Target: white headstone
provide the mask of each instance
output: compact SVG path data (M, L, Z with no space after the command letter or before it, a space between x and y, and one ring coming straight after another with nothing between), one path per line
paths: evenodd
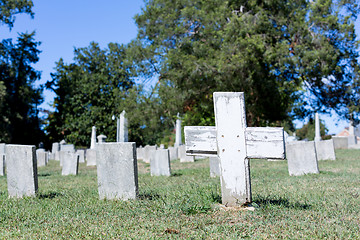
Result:
M176 134L175 138L175 142L174 146L177 147L181 145L182 145L182 138L181 129L182 131L181 125L181 121L179 113L178 112L177 116L175 132Z
M60 151L60 144L56 142L57 143L53 143L52 146L52 153L54 153L58 151Z
M348 149L349 145L349 137L347 136L332 136L332 139L334 144L334 148L337 149Z
M210 177L219 177L220 175L220 159L216 156L212 157L209 157L210 173Z
M186 154L186 149L185 145L182 145L178 147L178 150L180 162L194 162L196 157L192 156Z
M48 156L49 156L48 152L42 151L38 151L37 149L36 153L37 159L37 167L39 167L46 166L48 161Z
M76 149L76 154L80 155L79 156L79 163L84 163L85 161L85 150L83 149L78 149L77 151Z
M96 149L97 153L97 171L99 195L100 199L119 199L124 200L137 198L138 192L138 179L136 153L136 143L105 143L103 144L99 144Z
M119 132L120 132L119 142L128 142L128 122L126 117L126 113L124 109L120 115L120 128Z
M168 149L156 149L150 160L150 168L151 176L170 176L171 174L170 162L169 151Z
M35 146L19 145L12 145L8 144L10 145L6 145L6 170L8 191L9 197L16 197L21 198L25 196L35 196L37 192L38 188L37 165L36 157Z
M314 141L321 141L320 126L319 114L316 111L315 116L315 136Z
M170 158L171 161L178 159L178 147L168 147Z
M137 156L138 161L140 158L142 160L143 159L144 151L143 147L141 146L139 147L138 147L136 151L138 153L136 154Z
M62 164L62 174L63 176L70 175L76 175L78 174L79 156L78 154L71 152L61 152Z
M157 146L153 145L155 146L146 145L143 149L143 161L146 163L150 163L150 158L153 151L157 149Z
M60 147L60 151L65 151L74 153L75 151L75 146L72 144L61 144Z
M315 142L316 151L317 159L318 161L325 160L336 160L336 157L334 148L334 144L333 139L328 139L330 140L326 140Z
M96 128L94 125L92 128L91 138L91 142L90 149L95 149L96 145Z
M97 162L96 158L97 159L96 149L87 149L86 152L86 165L89 166L96 166L96 160Z
M289 175L294 176L298 176L306 174L319 174L318 164L315 147L315 141L309 141L307 142L303 141L299 141L297 142L293 142L287 143L286 148L286 156L288 163L288 167Z
M107 137L104 135L100 135L96 138L98 139L98 143L100 144L105 143Z

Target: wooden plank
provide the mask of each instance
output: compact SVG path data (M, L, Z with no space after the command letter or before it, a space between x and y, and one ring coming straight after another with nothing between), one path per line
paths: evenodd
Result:
M246 126L246 119L244 93L240 92L216 92L213 94L214 104L214 108L216 127L216 134L218 154L220 160L221 170L220 178L222 197L222 204L229 206L235 206L251 202L251 190L250 171L249 160L247 157L245 132Z
M264 158L285 159L284 135L283 128L279 127L246 127L246 146L248 158ZM191 155L212 156L217 155L216 136L216 127L212 126L185 126L185 136L186 154Z
M216 126L185 126L184 129L185 138L186 154L189 155L212 156L217 155L216 134Z

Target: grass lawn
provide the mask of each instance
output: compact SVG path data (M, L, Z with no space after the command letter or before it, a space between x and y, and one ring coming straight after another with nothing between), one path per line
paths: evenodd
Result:
M251 176L254 211L239 209L225 209L220 206L221 196L219 178L209 178L208 159L200 160L193 163L183 163L172 161L172 177L151 177L149 173L149 165L139 161L139 199L134 201L110 201L98 199L96 168L80 164L79 176L61 176L61 170L58 162L50 160L49 165L38 169L39 194L36 198L8 199L6 177L0 177L0 239L157 239L161 238L210 239L231 239L248 238L263 239L285 238L298 239L302 238L313 239L360 239L360 150L337 150L337 161L319 161L320 174L292 177L288 175L286 161L268 162L264 160L251 160Z

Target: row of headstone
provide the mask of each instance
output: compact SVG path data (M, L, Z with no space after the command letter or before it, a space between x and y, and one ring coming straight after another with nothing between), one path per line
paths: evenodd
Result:
M318 161L325 160L336 160L335 151L335 143L333 139L327 140L322 140L320 133L320 122L318 113L315 113L315 136L314 141L292 141L286 143L286 156L288 163L288 167L289 175L294 176L298 176L306 174L319 174Z
M178 147L168 147L170 159L172 161L180 158L180 162L194 162L195 158L192 156L186 155L186 149L185 145L181 145ZM164 146L162 145L161 144L159 148L156 146L151 146L147 145L144 147L138 147L137 150L137 159L142 160L147 163L150 163L150 159L152 155L155 150L160 149L164 149Z

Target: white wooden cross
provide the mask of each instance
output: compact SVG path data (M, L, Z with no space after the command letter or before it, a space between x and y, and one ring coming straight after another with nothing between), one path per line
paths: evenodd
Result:
M235 206L245 204L251 202L251 195L250 172L249 159L254 158L266 158L285 159L284 133L283 128L265 127L246 127L244 92L215 92L213 95L214 100L215 118L216 127L190 126L185 126L185 137L186 151L188 155L212 156L216 155L220 158L222 201L226 206Z

